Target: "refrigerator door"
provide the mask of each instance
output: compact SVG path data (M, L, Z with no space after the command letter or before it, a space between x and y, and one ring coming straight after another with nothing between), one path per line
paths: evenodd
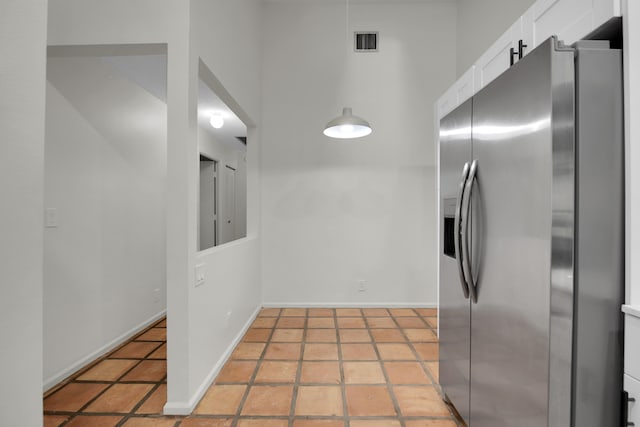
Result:
M461 254L458 244L459 230L455 223L460 221L461 194L471 154L471 123L472 103L470 99L441 120L440 127L440 226L441 252L439 256L440 268L439 298L440 334L440 348L439 378L444 392L464 420L469 423L470 338L470 304L462 275Z
M569 426L571 402L571 347L573 240L574 115L573 50L558 47L554 39L549 39L476 95L473 101L473 159L477 160L477 177L472 187L474 274L477 281L477 303L472 304L470 407L470 427L512 427Z

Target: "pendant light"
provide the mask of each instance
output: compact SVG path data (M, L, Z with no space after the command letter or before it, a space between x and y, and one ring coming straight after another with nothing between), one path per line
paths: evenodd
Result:
M344 107L342 115L330 121L326 126L323 133L329 137L341 139L350 139L363 137L372 133L371 127L367 121L359 117L352 115L352 108Z
M353 139L363 137L372 133L372 129L369 123L365 120L352 114L352 109L346 106L343 110L342 115L330 121L325 127L323 134L329 137L340 139ZM348 56L350 51L349 22L349 0L346 0L346 20L347 54ZM347 68L347 74L349 71Z

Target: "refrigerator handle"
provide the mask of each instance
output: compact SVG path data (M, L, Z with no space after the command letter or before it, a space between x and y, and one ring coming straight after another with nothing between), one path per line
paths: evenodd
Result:
M474 282L470 255L469 234L469 224L473 184L476 177L478 166L478 161L474 159L471 165L463 193L463 199L467 202L463 204L460 236L462 249L462 257L464 261L463 266L464 275L468 278L467 283L472 302L477 304L477 290L476 285Z
M465 186L469 173L470 167L470 163L466 162L463 168L462 175L460 183L459 192L457 199L454 222L454 243L456 255L456 261L463 293L465 298L469 298L469 287L467 283L463 266L463 262L462 240L460 234L461 230L462 210L463 203L462 200L464 193Z

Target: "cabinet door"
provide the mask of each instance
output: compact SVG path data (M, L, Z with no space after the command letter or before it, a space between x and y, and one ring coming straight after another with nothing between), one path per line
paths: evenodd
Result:
M438 121L445 116L450 112L457 107L457 94L455 90L455 84L452 86L438 99L437 104L437 115Z
M457 101L457 105L460 105L473 96L475 92L474 89L474 71L475 67L473 66L462 75L454 85Z
M635 423L636 426L640 426L640 381L628 375L624 375L624 388L628 393L630 398L634 398L636 402L628 402L628 423Z
M620 0L538 0L522 17L525 42L533 49L552 35L557 35L559 39L567 44L571 44L584 37L614 16L620 16Z
M508 30L479 58L475 65L474 88L476 92L480 90L510 67L511 63L511 48L518 49L518 42L522 37L522 22L520 18L514 25ZM517 61L516 57L513 61Z

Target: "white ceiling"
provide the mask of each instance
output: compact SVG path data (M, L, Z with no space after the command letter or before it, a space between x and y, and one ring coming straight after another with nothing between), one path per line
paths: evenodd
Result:
M198 99L198 125L214 136L217 139L237 150L246 150L246 146L237 139L237 137L247 137L247 127L236 115L213 91L210 87L201 80L199 80ZM213 113L218 113L222 115L224 119L224 126L219 129L215 129L210 125L209 120Z

